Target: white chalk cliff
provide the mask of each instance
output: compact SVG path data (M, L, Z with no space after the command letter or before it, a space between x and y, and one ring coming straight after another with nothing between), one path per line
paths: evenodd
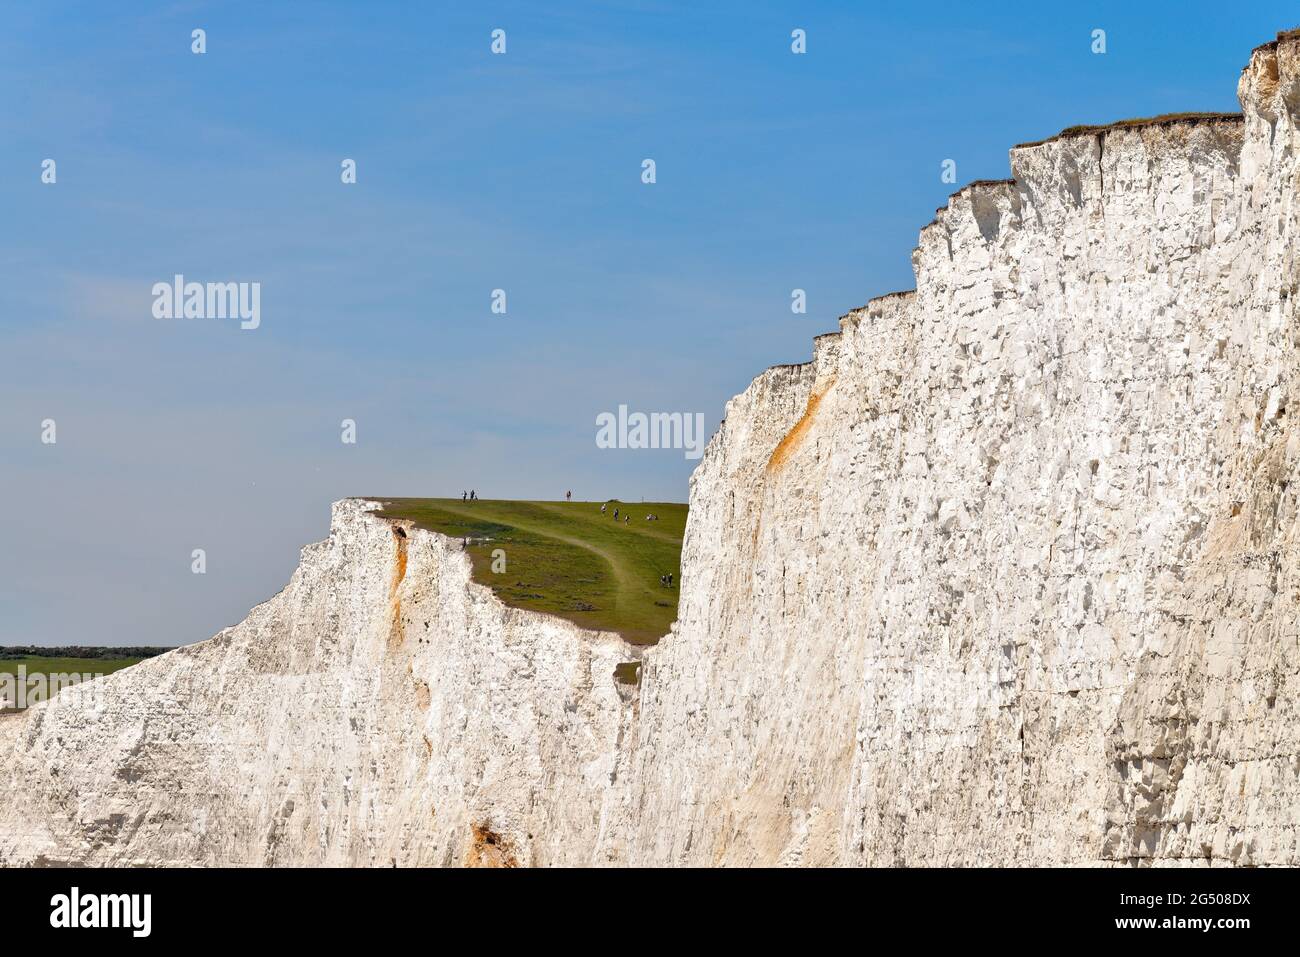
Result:
M914 258L917 290L879 298L841 319L841 332L817 338L811 363L770 369L734 400L692 479L678 624L644 659L640 685L616 683L613 669L631 653L619 638L504 605L470 578L469 560L451 540L375 518L361 500L336 504L329 541L307 548L289 586L234 629L105 678L93 701L56 700L0 721L0 862L336 864L1300 864L1300 389L1300 321L1296 315L1300 153L1300 38L1286 35L1254 52L1239 84L1242 116L1189 116L1077 131L1010 151L1012 180L964 187L923 231Z

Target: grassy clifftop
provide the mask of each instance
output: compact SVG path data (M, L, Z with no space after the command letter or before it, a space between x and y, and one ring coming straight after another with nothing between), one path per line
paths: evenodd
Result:
M469 542L465 547L472 560L474 580L489 587L508 605L557 615L589 629L616 631L632 643L652 644L665 634L676 617L681 547L687 512L685 504L608 502L602 515L600 502L563 502L402 498L384 499L380 517L411 520L415 525ZM672 574L672 588L661 585L660 575Z
M49 684L56 675L103 676L137 663L145 658L170 649L142 648L129 649L79 647L67 650L79 652L77 656L64 656L53 654L22 654L25 650L55 652L60 649L0 648L0 672L13 677L0 681L0 714L8 714L22 709L14 706L20 700L23 708L44 700L49 696ZM26 688L18 689L20 675L25 676Z

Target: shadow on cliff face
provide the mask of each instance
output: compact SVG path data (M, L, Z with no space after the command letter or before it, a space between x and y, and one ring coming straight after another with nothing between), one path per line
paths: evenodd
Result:
M1107 790L1102 858L1136 864L1159 858L1241 865L1279 863L1291 859L1288 812L1300 798L1300 758L1293 739L1300 658L1296 623L1300 618L1300 576L1296 573L1297 496L1292 490L1295 466L1286 462L1284 433L1252 463L1240 465L1250 476L1230 485L1244 492L1245 498L1225 503L1205 533L1201 550L1170 594L1157 596L1166 622L1133 671L1109 735L1111 777Z

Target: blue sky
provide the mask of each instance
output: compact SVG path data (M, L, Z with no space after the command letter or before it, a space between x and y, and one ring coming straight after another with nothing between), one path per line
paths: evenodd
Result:
M1236 110L1235 81L1252 47L1300 21L1291 3L1078 4L1067 14L1047 4L869 3L53 3L0 5L0 489L0 644L179 644L207 637L283 586L304 543L325 537L329 501L349 495L448 495L473 486L485 497L685 500L691 462L680 451L597 449L594 416L618 408L703 413L712 431L726 401L767 365L807 359L813 337L872 296L913 285L909 258L919 229L954 188L939 179L943 159L956 160L959 182L1008 176L1007 147L1072 125L1180 110ZM261 282L262 327L248 332L229 322L154 320L150 287L180 272L192 280ZM791 289L807 290L808 314L791 314ZM192 549L206 549L208 574L190 574ZM507 315L489 312L492 289L507 290ZM341 419L357 421L357 444L340 443ZM357 160L358 183L340 183L342 159ZM507 54L489 52L492 29L506 29ZM807 54L790 52L792 29L807 30ZM57 184L40 183L43 159L56 159ZM192 29L207 30L207 53L191 53ZM1106 29L1107 53L1090 52L1092 29ZM57 444L39 442L45 418L57 421ZM640 182L642 159L656 160L657 183Z

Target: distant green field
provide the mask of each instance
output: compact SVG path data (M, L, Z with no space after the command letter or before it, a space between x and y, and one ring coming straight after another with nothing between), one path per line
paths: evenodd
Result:
M508 605L557 615L590 629L614 631L636 644L652 644L665 634L676 617L682 539L688 510L685 504L609 502L603 516L598 502L563 502L386 498L380 516L410 520L420 527L471 542L466 548L472 562L474 580L490 587ZM505 571L493 571L494 550L504 551ZM672 574L672 588L661 586L660 575ZM658 515L658 521L646 521L646 514ZM612 518L617 507L620 519Z
M119 659L48 657L0 658L0 673L7 673L17 676L19 666L25 666L27 678L37 675L70 674L89 674L99 676L106 675L139 662L142 658L125 658ZM44 699L38 688L32 687L27 693L27 705ZM11 712L19 709L9 707L0 707L2 711Z

